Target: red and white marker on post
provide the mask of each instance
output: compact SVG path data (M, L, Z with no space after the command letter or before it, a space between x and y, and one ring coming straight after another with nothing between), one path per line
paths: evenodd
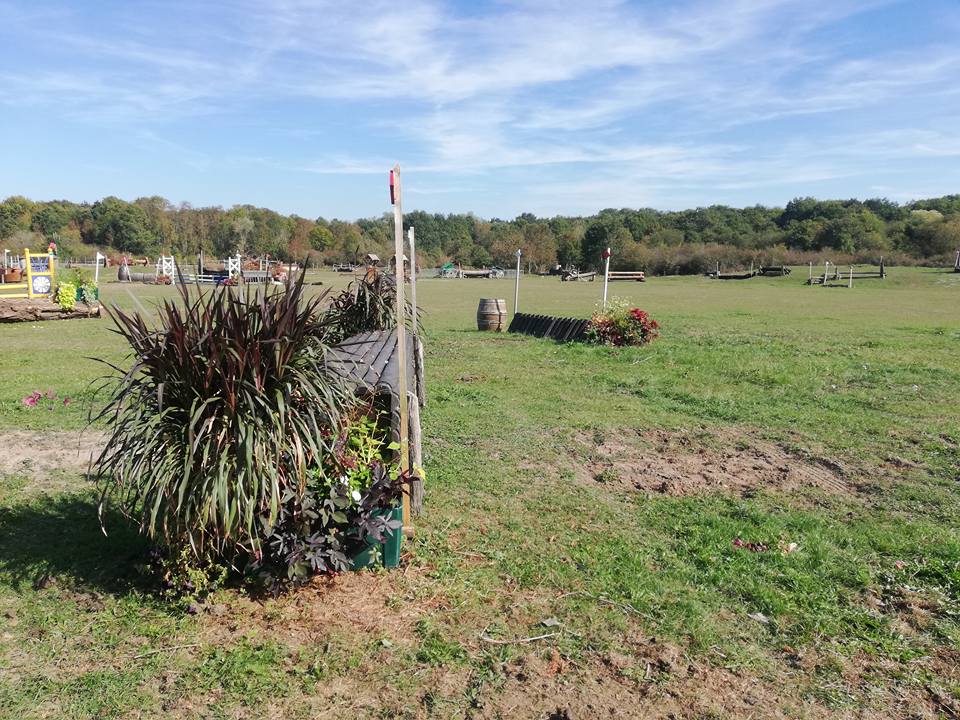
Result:
M603 309L607 309L608 293L609 265L610 265L611 250L609 247L603 252L601 257L605 260L604 280L603 291Z

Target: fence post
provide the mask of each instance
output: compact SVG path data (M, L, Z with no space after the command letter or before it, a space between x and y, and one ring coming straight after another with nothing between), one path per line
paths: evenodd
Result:
M405 318L404 274L403 261L404 250L403 233L402 189L400 167L398 163L390 173L390 198L394 208L394 243L396 298L396 335L397 349L400 456L401 472L409 471L409 426L407 386L407 348ZM402 521L404 534L409 537L413 534L410 506L410 493L409 488L402 495Z
M416 289L416 271L415 248L415 231L412 225L408 230L408 239L410 252L411 280L412 332L415 337L417 335L418 327Z
M848 288L852 288L853 286L853 267L851 264L849 272Z
M604 255L605 261L604 281L603 292L603 308L605 311L607 307L608 293L609 267L610 262L611 249L608 247Z
M516 260L515 292L514 313L515 316L518 311L519 287L521 265L521 257L522 253L519 247L516 252Z

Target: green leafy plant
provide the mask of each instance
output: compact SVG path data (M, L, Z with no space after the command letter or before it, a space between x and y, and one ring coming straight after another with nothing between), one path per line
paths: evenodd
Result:
M161 595L166 599L179 602L189 609L195 601L203 601L211 593L223 585L227 578L229 568L208 555L199 558L190 547L182 547L175 549L158 546L150 551L148 567L160 581Z
M62 310L69 311L75 308L77 301L77 287L74 283L62 281L57 284L56 301Z
M372 406L364 404L355 408L334 445L334 451L324 458L323 467L315 469L312 473L314 481L337 482L345 486L358 502L359 495L368 489L373 479L373 469L377 464L391 466L395 475L399 468L391 463L394 452L399 449L399 445L388 441L386 430L379 424L385 413L377 413Z
M411 477L386 464L375 462L370 467L371 482L363 494L350 490L346 483L336 482L308 490L299 497L289 493L283 499L277 523L272 527L263 554L253 562L252 567L276 591L289 584L299 584L319 573L351 570L353 556L364 548L370 541L383 542L388 533L397 531L403 523L388 518L389 511L397 505Z
M97 301L98 285L92 278L90 273L80 268L71 268L66 275L67 281L73 284L77 289L77 299L89 305Z
M318 311L326 295L305 299L302 280L275 291L262 288L202 293L181 285L179 300L167 301L159 308L156 328L142 314L129 314L114 306L108 311L117 332L132 348L133 365L125 369L115 366L99 386L108 393L107 403L91 420L105 422L111 433L96 463L104 503L113 501L149 537L175 552L189 546L197 557L219 557L234 565L264 555L263 540L273 530L286 503L299 503L307 491L308 469L321 466L339 434L341 412L353 402L340 376L328 366L329 318Z

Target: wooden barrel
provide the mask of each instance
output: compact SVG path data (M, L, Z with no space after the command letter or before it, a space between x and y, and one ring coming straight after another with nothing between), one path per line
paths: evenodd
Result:
M478 330L483 331L488 331L501 332L505 330L507 322L506 300L502 299L480 299L477 311L477 322Z

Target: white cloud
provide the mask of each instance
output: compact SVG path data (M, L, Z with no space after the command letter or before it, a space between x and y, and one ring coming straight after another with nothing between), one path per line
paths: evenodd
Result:
M815 182L858 175L879 159L944 158L958 155L955 129L916 122L904 130L878 123L855 134L847 128L790 127L764 138L747 128L795 118L875 111L915 99L943 98L942 120L958 108L960 51L950 46L858 50L824 38L824 28L885 4L871 1L737 0L721 4L706 0L653 7L614 1L493 3L464 13L438 0L350 3L297 0L237 0L217 7L191 3L135 4L89 24L70 7L38 14L0 4L0 12L16 19L18 38L35 46L36 56L0 71L0 105L55 110L81 122L105 123L151 144L196 167L212 167L221 159L252 157L271 167L323 175L376 175L398 160L415 173L467 178L469 187L483 187L499 171L535 173L560 168L578 179L537 184L600 206L636 195L667 201L690 190L723 191ZM216 152L195 149L164 131L167 125L200 115L245 120L263 110L300 103L310 106L293 120L261 120L259 145ZM298 137L297 158L262 139L293 135ZM355 141L360 135L369 139L369 151ZM340 112L343 127L328 129ZM536 187L524 191L532 198L542 196Z

